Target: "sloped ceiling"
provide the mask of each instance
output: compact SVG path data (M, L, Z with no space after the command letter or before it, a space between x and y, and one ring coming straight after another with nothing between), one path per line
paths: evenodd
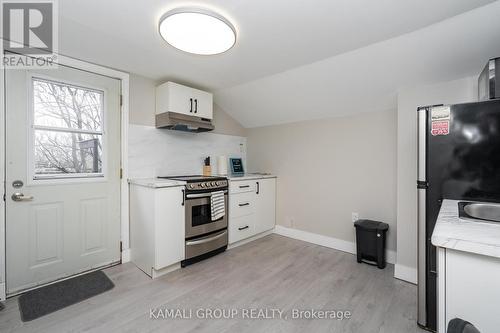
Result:
M196 2L190 1L142 0L88 0L84 1L59 1L60 21L60 49L63 54L139 74L157 80L171 80L214 91L216 101L223 109L246 127L260 126L307 119L328 117L395 106L395 92L401 85L453 78L478 72L487 57L498 53L498 23L492 18L499 15L498 3L491 0L334 0L303 1L299 0L212 0ZM208 57L190 55L172 48L158 36L157 27L159 17L168 10L183 6L200 6L215 10L229 18L237 27L238 39L236 46L224 54ZM421 47L434 48L420 56Z
M488 58L500 56L500 2L492 4L455 17L417 31L304 66L216 92L216 102L246 127L255 127L306 120L348 115L354 113L376 111L397 108L396 93L402 87L450 80L478 74L484 66Z

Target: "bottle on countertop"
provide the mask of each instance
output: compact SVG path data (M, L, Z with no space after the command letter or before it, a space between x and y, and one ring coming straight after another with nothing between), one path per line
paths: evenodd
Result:
M203 172L203 176L211 176L211 170L210 161L210 157L206 157L204 161Z

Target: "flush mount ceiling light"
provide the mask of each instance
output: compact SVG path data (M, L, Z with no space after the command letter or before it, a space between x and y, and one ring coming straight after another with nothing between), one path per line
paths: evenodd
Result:
M166 13L160 18L159 29L160 34L165 41L174 47L183 51L195 54L204 55L212 55L222 53L230 49L236 43L236 34L234 26L228 20L216 13L202 9L176 9Z

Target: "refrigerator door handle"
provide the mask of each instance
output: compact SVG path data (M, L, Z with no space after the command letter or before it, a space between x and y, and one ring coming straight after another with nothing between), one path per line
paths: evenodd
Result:
M426 204L426 192L428 185L426 174L427 117L428 112L427 108L418 109L417 126L417 143L418 147L417 160L418 164L417 175L417 217L417 241L418 249L417 253L418 257L417 266L418 276L417 274L418 288L418 313L417 322L422 326L427 326L426 291Z

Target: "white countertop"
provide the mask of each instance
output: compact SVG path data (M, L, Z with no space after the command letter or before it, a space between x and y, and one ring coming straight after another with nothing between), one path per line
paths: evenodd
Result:
M179 186L183 186L187 183L184 181L180 181L167 179L153 178L135 178L131 179L127 179L130 184L154 188L159 188ZM225 175L222 177L227 177L230 181L249 180L257 179L276 178L276 175L266 174L254 174L250 173L243 176L237 176Z
M130 179L127 181L131 184L148 187L153 188L163 188L168 187L183 186L187 183L183 181L172 180L168 179L152 178L141 178L137 179Z
M261 179L274 178L278 177L276 175L259 173L247 173L242 176L236 176L228 175L224 176L226 177L231 181L246 180Z
M500 258L500 224L496 223L490 223L460 219L458 212L458 204L459 200L444 200L441 207L432 236L431 241L434 246L452 249L489 256Z

